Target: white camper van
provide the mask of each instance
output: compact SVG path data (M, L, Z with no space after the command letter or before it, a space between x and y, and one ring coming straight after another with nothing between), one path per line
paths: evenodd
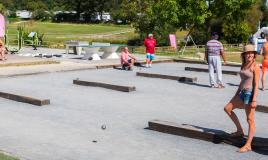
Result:
M263 45L266 41L265 34L268 34L268 27L263 27L257 31L253 36L253 42L255 46L255 49L258 53L259 55L260 51L260 50Z

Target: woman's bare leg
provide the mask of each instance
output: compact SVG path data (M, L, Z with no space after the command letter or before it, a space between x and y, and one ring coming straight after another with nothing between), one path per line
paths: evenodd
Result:
M255 123L254 118L255 108L251 108L248 104L245 109L247 117L247 121L249 126L248 131L248 138L246 144L242 147L240 148L239 152L246 152L251 150L251 144L254 136L255 130Z
M237 96L233 98L224 108L225 111L231 119L235 125L237 129L236 133L234 134L240 135L244 135L244 133L241 125L238 118L234 112L232 111L237 108L241 108L243 107L243 103L239 98L238 96Z
M266 89L265 88L265 84L266 76L266 71L264 69L262 72L262 90Z

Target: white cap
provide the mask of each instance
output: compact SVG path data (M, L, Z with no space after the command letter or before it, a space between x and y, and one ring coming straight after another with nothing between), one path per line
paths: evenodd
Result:
M153 34L150 33L149 35L148 33L148 37L153 37Z

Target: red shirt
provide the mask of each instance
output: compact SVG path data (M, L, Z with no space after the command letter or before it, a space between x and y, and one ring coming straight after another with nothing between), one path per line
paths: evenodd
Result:
M144 42L144 44L146 48L146 53L154 54L155 52L156 41L157 40L153 39L146 38Z

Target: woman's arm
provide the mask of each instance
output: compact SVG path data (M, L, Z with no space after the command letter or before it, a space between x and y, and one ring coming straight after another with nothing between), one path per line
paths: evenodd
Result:
M254 75L253 90L253 96L251 106L252 108L256 108L257 104L256 102L257 100L259 82L260 72L260 67L257 63L254 68Z

